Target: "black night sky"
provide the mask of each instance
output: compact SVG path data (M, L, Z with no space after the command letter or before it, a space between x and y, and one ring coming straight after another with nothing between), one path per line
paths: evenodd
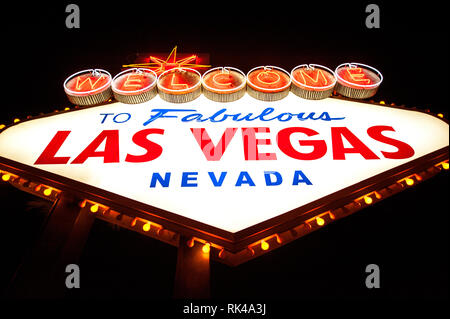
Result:
M92 67L107 69L113 76L119 72L122 64L131 63L140 52L169 52L176 44L180 53L208 53L213 66L231 65L245 72L258 65L276 65L288 70L301 63L319 63L332 69L344 62L361 62L375 67L383 73L384 80L374 99L442 113L448 118L448 35L445 15L440 5L429 2L405 2L398 6L378 1L381 11L381 29L367 29L364 23L366 2L352 3L336 1L332 4L280 2L255 2L247 8L241 8L241 2L161 2L157 6L152 0L141 4L111 1L102 3L78 2L81 12L81 29L65 28L65 8L68 3L52 4L15 5L2 7L2 93L1 125L11 123L13 119L60 110L69 105L62 86L64 79L74 72ZM215 262L211 263L211 298L226 301L251 300L258 302L277 300L277 305L294 301L348 299L448 299L448 171L403 192L327 226L259 258L233 268ZM155 307L178 307L183 303L157 303L172 298L177 252L176 248L124 229L118 229L98 219L92 229L80 262L82 288L66 294L67 299L90 298L145 299ZM2 223L3 227L1 245L3 269L0 274L0 287L6 289L23 256L30 250L40 231L49 204L4 183L0 186ZM381 288L369 290L365 286L365 266L373 262L381 268Z

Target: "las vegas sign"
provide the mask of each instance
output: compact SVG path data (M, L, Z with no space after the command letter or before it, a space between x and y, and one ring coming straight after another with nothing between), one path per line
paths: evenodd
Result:
M23 188L39 186L53 190L54 197L61 191L73 192L86 199L85 204L91 205L98 217L131 229L141 225L139 231L176 245L172 239L178 234L197 240L211 248L211 256L228 264L235 265L255 257L415 184L448 167L449 125L443 118L420 111L335 97L316 100L303 99L290 92L278 101L261 101L247 94L234 101L226 103L213 101L202 95L185 103L171 103L157 95L143 103L129 104L111 101L92 107L80 107L15 123L3 129L0 135L0 171ZM25 185L23 180L35 182Z

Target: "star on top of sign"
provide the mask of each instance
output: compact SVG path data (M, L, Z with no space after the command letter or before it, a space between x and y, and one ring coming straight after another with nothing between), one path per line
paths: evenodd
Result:
M208 68L212 65L207 65L197 64L198 56L194 54L187 57L183 58L177 60L177 46L175 46L165 60L154 56L149 56L149 62L143 63L139 63L124 65L121 67L128 68L139 68L143 67L151 69L158 75L167 70L174 68L184 67L197 69L198 68Z

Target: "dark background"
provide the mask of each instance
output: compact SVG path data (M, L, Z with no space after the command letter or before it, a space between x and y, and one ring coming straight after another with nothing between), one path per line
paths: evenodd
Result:
M69 105L62 86L64 79L74 72L88 68L104 68L113 75L119 72L122 64L133 62L137 52L169 52L176 44L180 53L209 53L212 66L231 65L246 72L257 65L276 65L289 70L301 63L317 63L333 68L344 62L360 62L374 66L384 74L384 80L374 99L444 113L448 119L448 34L446 26L447 17L440 3L424 2L402 2L395 5L377 1L381 10L381 29L365 28L365 6L372 2L346 3L260 1L243 8L244 2L221 1L205 3L196 1L111 2L77 2L81 11L81 29L65 29L65 2L56 5L18 3L1 7L2 81L0 124L10 124L13 119L60 110ZM244 300L264 301L276 299L284 305L283 300L362 299L448 298L448 173L446 172L416 186L250 262L234 268L211 262L211 296L229 301ZM119 230L97 219L93 227L80 263L82 288L67 294L67 298L144 298L150 300L171 299L176 260L176 248L123 229ZM38 234L49 205L4 183L0 185L2 235L0 248L3 270L0 274L1 287L5 288L23 256L31 247ZM369 290L365 286L365 266L371 263L379 264L381 271L381 288ZM286 301L286 306L295 307L295 303ZM154 306L167 304L154 302Z

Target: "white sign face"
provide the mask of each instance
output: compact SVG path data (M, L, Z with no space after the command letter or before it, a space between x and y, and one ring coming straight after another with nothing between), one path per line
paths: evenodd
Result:
M234 233L297 208L378 174L448 146L449 142L449 126L442 120L423 113L331 98L315 101L302 99L290 93L286 98L275 102L265 102L254 99L247 95L237 101L229 103L213 102L202 96L190 103L174 104L163 101L157 96L144 104L130 105L118 103L84 109L20 123L7 129L0 134L0 156L15 161L77 181Z

